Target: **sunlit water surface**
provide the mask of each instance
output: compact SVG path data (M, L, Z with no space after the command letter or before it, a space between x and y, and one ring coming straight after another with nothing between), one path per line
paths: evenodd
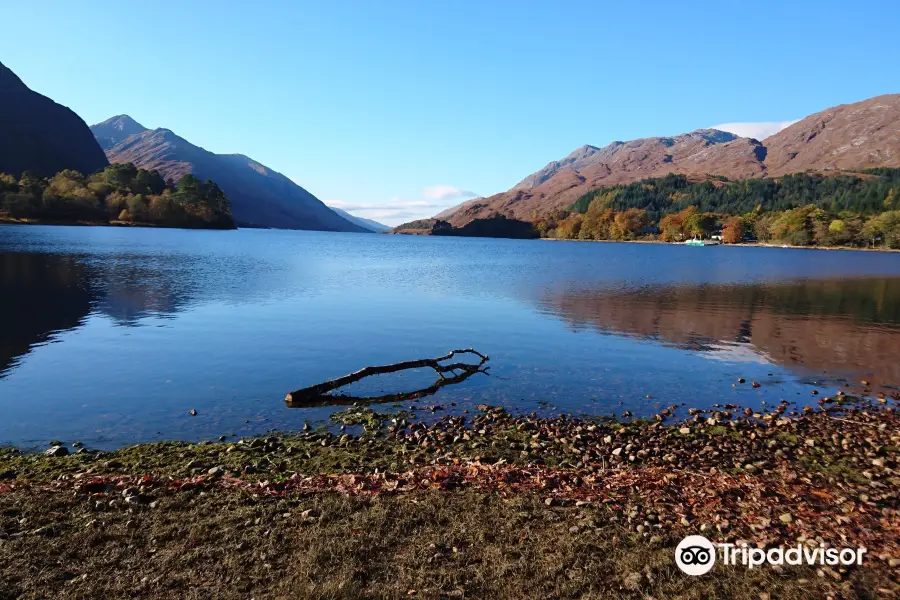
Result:
M874 386L900 384L900 255L857 252L445 238L253 230L227 232L80 227L0 226L0 442L37 447L57 438L103 448L156 439L204 439L302 427L304 421L324 422L335 407L288 408L282 400L287 392L370 365L441 355L451 349L473 347L490 356L489 375L479 374L426 398L388 406L443 407L436 415L473 409L479 403L502 404L515 411L648 415L672 403L700 407L729 402L755 407L785 399L806 404L813 388L832 392L846 381L872 380ZM436 375L428 369L357 384L348 391L370 395L414 390L433 384Z

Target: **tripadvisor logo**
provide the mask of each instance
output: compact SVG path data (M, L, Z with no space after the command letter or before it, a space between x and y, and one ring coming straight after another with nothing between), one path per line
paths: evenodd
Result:
M689 535L676 546L675 555L676 564L687 575L698 576L707 573L713 568L716 561L717 549L721 551L722 562L729 566L741 564L750 569L766 564L773 565L826 565L830 566L845 565L861 565L866 548L827 548L822 544L815 548L801 544L789 548L779 547L767 549L751 548L745 543L739 546L732 543L713 543L705 537L697 535Z
M710 571L714 566L716 555L716 551L714 546L707 538L697 535L691 535L683 539L676 548L675 557L676 563L681 570L689 575L697 576L702 575Z

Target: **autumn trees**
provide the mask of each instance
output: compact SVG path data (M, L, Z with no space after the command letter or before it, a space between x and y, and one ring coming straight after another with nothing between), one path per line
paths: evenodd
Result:
M878 168L860 174L842 173L826 175L800 173L776 179L754 179L734 181L713 177L694 183L682 175L670 174L665 177L597 189L585 194L572 205L569 213L539 216L541 234L548 237L575 239L622 239L647 238L675 242L721 234L724 243L738 243L748 239L781 244L833 246L888 246L900 244L896 230L897 216L900 212L900 169ZM641 210L641 227L624 215L635 215Z
M103 170L86 177L75 171L65 169L47 180L26 171L18 181L12 176L0 174L0 214L13 218L57 221L108 222L118 221L182 227L234 228L230 203L220 188L211 181L202 182L188 174L175 186L168 185L158 172L139 169L131 164L111 164Z

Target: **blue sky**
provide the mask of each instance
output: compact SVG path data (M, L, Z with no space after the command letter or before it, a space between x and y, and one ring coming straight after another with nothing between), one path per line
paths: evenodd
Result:
M7 0L0 5L0 58L32 88L72 108L90 124L124 112L148 127L165 127L214 152L241 152L287 175L326 202L391 224L436 213L471 194L487 195L506 190L528 174L582 145L677 133L725 123L789 121L833 105L900 91L900 47L897 43L900 1L769 1L565 2L422 1L348 2L205 1L134 3L130 2Z

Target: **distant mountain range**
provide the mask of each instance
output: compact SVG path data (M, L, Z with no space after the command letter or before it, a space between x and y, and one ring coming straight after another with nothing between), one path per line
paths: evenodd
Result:
M486 218L498 214L529 221L537 214L568 207L585 193L598 188L676 173L701 178L705 176L723 176L733 179L772 177L807 171L856 170L875 167L900 167L900 93L875 97L861 102L833 107L805 118L761 141L713 129L704 129L672 137L653 137L626 142L616 141L602 148L585 145L563 158L526 177L510 190L489 197L470 200L436 215L456 226L461 226L477 218Z
M85 173L91 173L107 166L108 162L102 150L91 134L85 122L71 110L30 89L10 70L0 62L0 173L10 174L18 178L24 171L29 170L44 176L51 176L64 169L72 169Z
M370 219L355 216L339 208L328 206L334 211L344 218L364 228L376 233L381 233L390 230L391 227Z
M239 226L355 232L370 232L370 230L337 214L313 195L283 175L241 154L215 154L191 143L165 128L148 129L126 115L120 115L92 126L91 130L111 163L130 162L141 168L159 171L165 179L177 180L189 172L199 179L209 179L217 183L231 201L233 216Z

